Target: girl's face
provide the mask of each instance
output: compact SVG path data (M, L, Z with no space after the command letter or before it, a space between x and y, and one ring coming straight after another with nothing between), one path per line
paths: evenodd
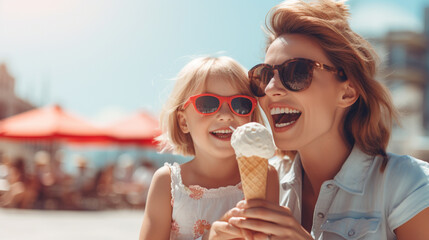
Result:
M211 156L217 158L225 158L233 156L235 154L230 142L232 131L229 127L231 126L235 128L250 121L252 116L238 116L231 111L228 103L224 102L218 112L211 115L203 115L197 112L191 104L178 114L179 124L183 132L190 134L193 140L196 156L203 154L200 156ZM229 79L226 79L220 76L212 75L207 80L205 89L203 93L209 93L221 96L230 96L242 94L244 93L231 84Z
M259 98L260 105L266 114L273 132L274 139L278 147L283 150L299 150L318 142L323 141L329 141L332 137L336 137L339 133L341 120L344 113L344 108L341 101L344 88L349 81L342 82L338 81L336 75L331 72L315 68L313 72L312 84L306 89L301 91L295 92L287 90L282 84L280 80L278 71L276 69L274 76L265 89L266 96ZM284 34L273 42L270 46L266 54L265 63L272 65L279 65L292 58L307 58L330 66L334 66L328 59L321 48L316 41L309 37L297 34Z

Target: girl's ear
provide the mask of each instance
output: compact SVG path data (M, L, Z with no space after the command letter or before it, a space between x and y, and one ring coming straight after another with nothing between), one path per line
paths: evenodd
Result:
M182 132L186 134L189 133L189 130L187 125L185 113L184 115L183 111L179 111L177 114L177 115L179 126Z
M352 84L351 85L350 81L345 81L341 89L341 94L338 96L340 97L339 102L340 107L346 108L354 104L357 100L359 96L356 90Z

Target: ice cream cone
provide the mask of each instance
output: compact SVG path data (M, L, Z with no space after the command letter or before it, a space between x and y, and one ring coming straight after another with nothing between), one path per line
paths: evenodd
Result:
M231 144L236 154L241 177L242 187L246 200L253 199L266 199L266 190L268 166L268 159L274 155L275 149L271 133L261 124L255 122L251 122L235 128L231 138Z
M268 159L255 156L248 157L242 156L237 158L240 173L241 177L242 187L246 200L253 199L265 199L266 195L266 186L268 166Z

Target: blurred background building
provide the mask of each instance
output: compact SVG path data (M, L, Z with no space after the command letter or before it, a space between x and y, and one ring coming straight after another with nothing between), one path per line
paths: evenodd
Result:
M15 80L13 76L11 76L9 72L5 63L1 63L0 66L0 120L5 118L34 108L33 104L19 97L15 93Z
M425 7L424 28L423 32L403 31L390 31L383 37L369 40L376 48L381 58L382 67L378 78L387 85L391 92L394 103L398 109L400 114L400 124L395 124L389 148L389 151L401 154L410 154L422 159L429 160L429 52L429 7Z

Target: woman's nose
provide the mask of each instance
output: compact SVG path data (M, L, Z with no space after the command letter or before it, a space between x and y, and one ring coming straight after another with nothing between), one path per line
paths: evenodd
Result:
M287 92L280 79L278 71L276 70L274 73L273 77L270 79L265 89L265 94L269 96L281 96L286 94Z

